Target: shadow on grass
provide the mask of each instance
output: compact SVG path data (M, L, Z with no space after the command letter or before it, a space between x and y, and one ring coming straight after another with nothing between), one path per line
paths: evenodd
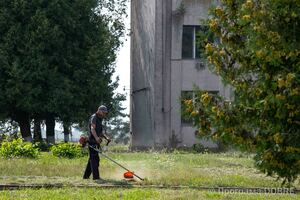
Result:
M106 187L104 186L111 187L119 187L132 188L137 185L139 185L137 181L133 180L122 180L106 179L98 179L100 180L95 180L94 183L98 184L100 186Z

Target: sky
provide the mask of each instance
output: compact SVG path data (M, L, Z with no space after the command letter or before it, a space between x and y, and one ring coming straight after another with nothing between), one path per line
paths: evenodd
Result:
M130 2L129 0L127 10L128 16L125 20L126 31L126 35L124 39L123 40L124 44L123 45L118 53L116 65L116 70L113 79L115 80L116 76L119 76L119 86L116 92L124 94L126 94L126 98L127 100L121 105L126 108L125 112L129 115L130 105L129 99L130 97L130 47L130 38L128 35L130 27ZM124 90L125 87L125 92Z

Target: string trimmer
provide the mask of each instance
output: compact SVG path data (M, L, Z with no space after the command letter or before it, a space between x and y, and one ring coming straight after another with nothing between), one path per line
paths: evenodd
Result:
M98 149L90 145L87 145L91 148L96 151L103 156L117 165L122 168L126 170L126 172L124 174L124 178L133 178L133 176L134 176L141 180L145 180L139 176L132 171L122 165L114 160L112 158L105 154L101 151L101 146L100 149ZM88 138L85 136L81 136L79 142L83 148L88 142ZM106 144L107 147L108 145L110 141L109 140Z

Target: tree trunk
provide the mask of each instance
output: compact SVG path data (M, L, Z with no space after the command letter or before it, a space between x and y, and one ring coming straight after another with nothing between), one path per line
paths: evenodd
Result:
M53 115L47 115L46 120L46 139L48 143L50 143L54 144L55 142L55 119Z
M63 124L64 132L63 130L64 134L64 142L68 142L71 140L69 139L70 133L70 128L69 124L64 122Z
M36 142L40 142L42 141L41 126L41 121L38 119L34 119L34 141Z
M18 122L20 129L21 134L23 139L26 141L31 142L32 140L32 138L30 126L30 122L29 115L27 113L23 112L21 112L21 111L17 113L16 120Z

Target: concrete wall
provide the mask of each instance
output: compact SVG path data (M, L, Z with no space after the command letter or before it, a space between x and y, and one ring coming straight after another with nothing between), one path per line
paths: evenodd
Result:
M172 19L172 10L171 8L172 4L172 0L156 0L156 30L155 34L156 38L155 43L156 41L155 62L156 62L155 69L155 89L154 93L155 97L155 114L154 125L155 129L154 133L155 141L155 147L158 148L169 146L170 118L170 111L171 107L170 94L171 90L170 86L171 70L171 36L170 38L172 27L170 22Z
M168 36L171 34L171 10L172 0L132 0L132 23L131 66L131 88L132 94L131 98L132 102L131 110L132 148L143 148L152 147L161 148L169 145L170 116L171 100L170 102L171 53L171 37Z
M154 140L153 130L154 126L154 90L155 50L155 22L156 0L131 0L131 15L132 13L131 30L131 103L132 101L131 110L131 118L132 140L132 145L137 147L142 146L154 146Z

